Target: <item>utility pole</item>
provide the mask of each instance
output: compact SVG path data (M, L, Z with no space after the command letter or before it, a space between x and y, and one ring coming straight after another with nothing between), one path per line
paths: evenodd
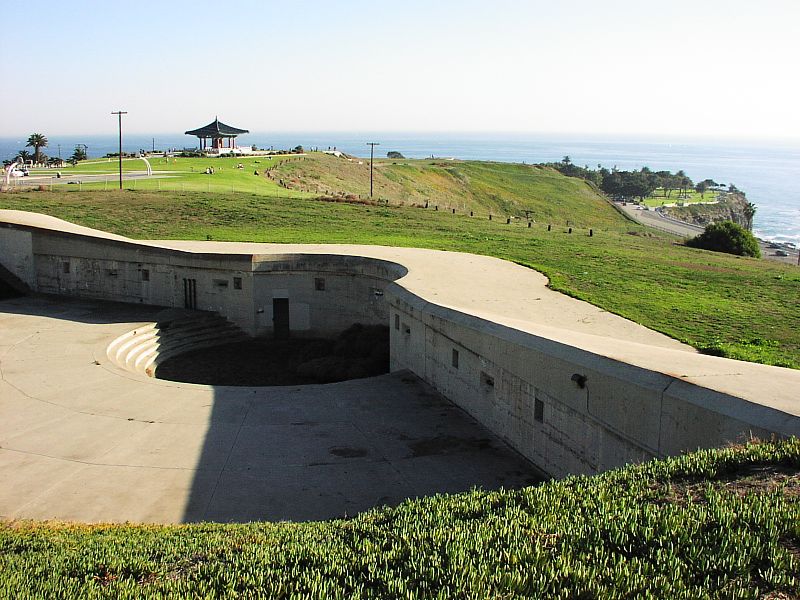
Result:
M58 144L58 157L60 161L61 159L61 144Z
M373 169L374 147L381 144L373 142L366 143L371 147L370 154L370 199L373 195Z
M123 188L122 161L122 137L121 118L123 114L127 114L127 111L115 111L110 114L114 115L114 114L118 115L119 129L119 189L122 190Z

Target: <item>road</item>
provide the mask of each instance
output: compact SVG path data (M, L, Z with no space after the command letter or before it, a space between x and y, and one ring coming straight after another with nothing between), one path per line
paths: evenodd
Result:
M58 178L54 175L35 175L27 177L12 178L12 185L19 187L30 187L55 185L76 184L80 183L84 184L102 182L106 181L111 182L116 182L120 179L118 173L103 173L99 174L62 174L62 178ZM147 175L146 171L123 172L123 181L138 179L175 177L175 172L163 173L159 173L155 172L151 175Z
M621 210L635 221L643 225L685 238L693 237L704 231L704 227L691 224L669 218L654 210L645 210L638 206L630 203L615 203ZM779 248L770 247L770 243L759 240L762 258L778 262L798 265L798 250L783 246ZM779 256L775 253L780 250L786 252L787 256Z

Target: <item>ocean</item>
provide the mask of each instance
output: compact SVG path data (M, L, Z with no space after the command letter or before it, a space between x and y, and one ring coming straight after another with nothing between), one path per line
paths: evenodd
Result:
M683 171L695 181L709 178L721 183L736 184L758 208L754 221L754 233L763 239L800 245L800 194L794 180L800 173L800 141L793 144L775 142L649 140L643 139L569 135L473 134L319 133L253 133L239 137L240 144L280 149L301 145L305 147L334 148L358 156L369 156L368 142L378 142L376 156L385 157L388 151L398 151L408 158L434 157L534 163L560 161L565 155L580 166L632 169L647 166L653 170ZM70 156L76 144L86 144L90 156L102 156L117 149L117 135L101 136L49 136L49 145L44 151L51 156L57 156L59 143L62 158ZM197 139L180 134L132 135L123 138L123 150L155 149L194 147ZM0 160L10 159L25 145L25 138L0 138Z

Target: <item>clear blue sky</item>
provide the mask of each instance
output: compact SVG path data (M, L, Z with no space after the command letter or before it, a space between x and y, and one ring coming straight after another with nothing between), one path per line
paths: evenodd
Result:
M207 123L216 115L226 122L255 131L555 132L600 134L776 138L800 139L799 95L800 35L800 0L575 0L571 1L329 0L107 2L3 3L0 54L4 72L0 92L0 137L42 132L48 135L114 133L112 110L127 110L126 131L133 133L178 132Z

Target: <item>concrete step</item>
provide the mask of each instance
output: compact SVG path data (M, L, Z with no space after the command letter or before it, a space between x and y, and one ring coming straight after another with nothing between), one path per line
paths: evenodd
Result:
M198 348L206 348L247 339L248 337L241 329L220 315L204 311L191 311L179 309L171 309L161 314L156 322L143 325L114 339L109 345L106 352L109 359L119 366L131 372L150 377L154 376L157 365L167 359Z

